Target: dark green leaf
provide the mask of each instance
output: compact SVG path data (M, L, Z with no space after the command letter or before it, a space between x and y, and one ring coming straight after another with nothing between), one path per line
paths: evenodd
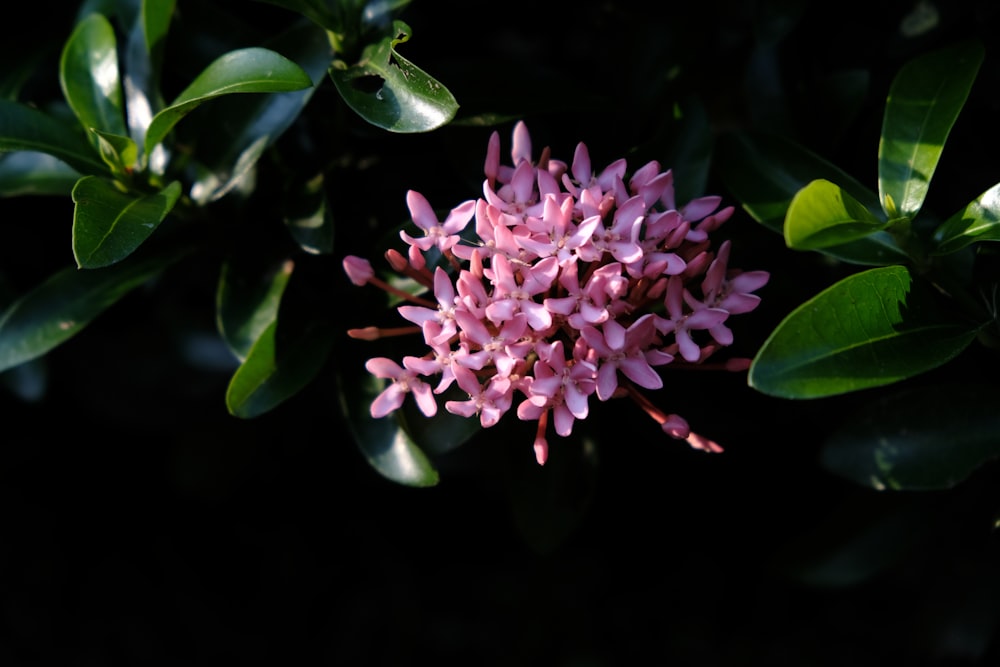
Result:
M871 269L848 277L799 306L780 323L764 343L752 363L748 378L750 386L766 394L792 399L813 399L890 384L934 368L952 359L972 342L979 328L976 324L958 319L938 303L936 290L922 281L913 279L904 266Z
M984 56L984 46L977 41L967 41L923 55L907 63L894 78L886 103L878 154L879 194L883 209L890 219L902 217L913 219L921 208L947 138L957 117L965 103Z
M345 26L341 11L337 11L338 3L325 0L260 0L268 3L282 7L302 15L325 30L335 33L341 33L354 26Z
M673 144L669 162L674 173L674 185L676 198L679 203L689 201L703 195L706 190L713 146L711 130L703 104L698 99L689 99L680 107L676 131L676 139Z
M98 13L91 13L77 24L63 51L60 64L60 83L66 100L84 128L98 130L116 135L127 135L117 52L117 44L113 27L106 17Z
M31 151L20 151L0 156L0 197L9 197L29 195L55 195L70 196L72 190L81 175L62 161L48 154Z
M846 498L829 516L823 516L801 536L779 550L777 559L779 566L793 578L808 586L836 588L859 585L899 564L906 555L924 546L940 530L938 513L932 511L927 496L896 494L865 494Z
M126 261L99 271L81 271L76 268L68 268L55 274L42 284L13 303L0 315L0 372L33 359L40 357L78 333L96 317L130 291L156 275L177 258L175 257L154 257L136 261Z
M410 437L422 450L432 455L439 455L453 450L464 444L482 430L479 420L475 418L467 418L453 414L440 408L433 417L427 417L416 407L413 401L406 401L397 413L399 422ZM448 400L466 400L468 395L454 385L436 398L440 407Z
M934 235L935 246L933 253L939 255L952 253L979 241L1000 241L1000 183L985 192L939 226Z
M276 268L272 267L265 271L250 271L239 262L228 261L223 265L216 296L217 321L219 331L227 344L241 362L246 360L251 350L267 329L272 327L277 318L282 296L290 278L294 264L290 261L286 261Z
M366 47L360 62L350 66L342 60L335 60L329 74L341 96L350 107L369 123L393 132L410 133L431 131L451 121L458 110L458 104L450 92L439 82L398 54L392 47L409 39L410 28L400 21L395 21L395 37L387 37L379 42Z
M356 443L370 465L383 476L392 481L409 486L422 487L435 486L439 480L439 474L427 456L406 433L394 414L376 420L370 416L370 404L384 388L383 381L367 373L353 378L338 377L339 385L338 389L341 409Z
M199 148L198 160L208 167L209 175L192 188L192 197L198 204L204 204L222 197L236 187L254 168L261 154L277 140L294 121L308 103L316 89L311 86L303 90L265 95L224 97L216 100L201 118L201 128L196 130ZM301 23L264 44L267 48L284 54L299 65L315 81L321 80L330 64L333 54L325 33L313 24Z
M789 206L785 219L784 234L788 247L803 250L814 250L860 239L884 228L886 223L872 215L864 206L837 185L825 179L818 179L811 182L796 194Z
M778 135L752 132L728 132L720 137L716 145L714 162L728 188L742 203L743 207L753 218L772 231L782 234L787 210L794 196L811 181L822 178L836 183L874 215L881 213L878 197L845 172L803 147ZM877 232L867 237L838 246L823 248L818 251L847 263L876 266L905 262L909 259L887 232Z
M514 462L505 478L507 495L515 525L525 541L538 553L549 554L562 546L584 520L594 501L598 488L598 444L589 435L573 434L566 438L559 438L552 448L544 467L538 464L529 446L517 452L516 448L509 456ZM525 438L525 444L530 443L530 438Z
M136 250L155 230L172 209L181 193L180 182L174 182L156 194L140 196L122 192L107 180L92 175L80 179L71 193L75 204L72 240L74 256L79 267L89 269L103 267L120 261Z
M226 394L226 404L230 413L240 418L254 418L271 410L298 392L311 381L327 359L333 338L329 328L320 326L308 328L290 335L283 332L279 336L279 323L276 318L262 333L246 358L231 379Z
M21 151L33 151L45 153L61 160L83 174L103 174L109 172L95 150L79 132L41 111L16 102L0 99L0 152Z
M330 254L333 250L335 227L331 210L327 200L323 175L319 174L305 183L297 184L287 193L284 222L291 235L303 250L312 254Z
M222 95L238 93L271 93L295 91L311 87L313 83L308 74L294 62L271 50L259 46L231 51L215 60L176 98L172 104L155 115L147 130L144 147L146 156L150 155L154 147L162 142L171 129L186 115L205 102Z
M881 490L928 490L952 488L987 462L1000 456L1000 390L989 384L965 382L917 388L881 397L847 419L824 444L821 461L827 469L859 484Z

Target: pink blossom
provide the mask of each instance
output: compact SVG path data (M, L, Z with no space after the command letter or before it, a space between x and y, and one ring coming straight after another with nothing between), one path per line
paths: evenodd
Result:
M371 415L376 418L383 417L401 407L406 394L413 393L419 407L426 416L435 416L437 407L430 386L418 378L414 370L402 367L390 359L381 357L370 359L366 364L366 369L377 377L393 380L376 398L371 405Z
M591 395L604 402L625 395L660 426L664 434L705 452L723 451L711 438L693 431L682 417L662 410L645 394L667 386L665 372L678 362L690 368L746 371L750 360L730 357L717 363L706 363L735 340L729 318L752 311L761 300L754 292L768 283L768 271L742 271L729 266L732 249L728 240L712 251L712 235L733 215L734 206L721 207L722 198L711 194L677 206L673 172L650 160L630 175L624 158L596 171L586 144L578 143L570 167L544 148L536 155L525 123L515 123L509 163L502 163L500 135L490 134L483 169L482 197L456 205L441 222L424 196L412 190L405 195L409 212L422 237L399 233L409 252L388 249L385 255L393 270L427 289L428 295L411 294L377 277L368 261L351 255L343 260L343 269L354 285L381 288L403 301L395 310L410 326L383 328L372 326L348 329L351 337L368 340L421 333L428 351L403 357L402 365L381 356L366 362L369 373L388 382L370 406L372 417L383 418L400 408L409 393L426 416L436 414L435 395L459 389L469 398L445 401L447 412L478 420L482 429L496 425L512 407L516 392L524 396L514 412L520 420L537 422L532 448L538 464L545 464L550 454L549 423L559 437L570 436L576 422L587 419ZM464 231L475 217L475 234Z

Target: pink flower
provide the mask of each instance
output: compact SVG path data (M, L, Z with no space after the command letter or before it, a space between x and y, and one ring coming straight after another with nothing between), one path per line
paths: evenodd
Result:
M427 252L430 248L437 247L442 253L449 250L461 239L458 235L465 227L474 214L476 205L474 199L464 202L451 210L444 222L440 222L431 206L423 195L412 190L407 193L407 203L414 223L425 232L425 236L420 238L412 237L404 231L400 231L400 237L410 245L409 258L414 267L421 268L424 264L422 252Z
M344 259L343 268L354 285L378 287L405 301L396 312L411 325L395 328L362 327L347 331L353 337L366 340L421 332L428 349L423 355L403 357L402 366L386 358L369 359L367 370L388 383L370 406L373 417L386 417L402 406L406 394L412 394L425 416L436 414L435 395L458 388L469 398L445 401L448 413L478 419L481 428L494 427L510 410L517 392L524 397L515 410L516 418L537 423L532 447L538 464L544 464L550 455L549 422L560 437L570 436L576 422L587 419L592 394L603 402L626 395L668 435L704 452L723 451L715 441L693 431L683 418L660 409L645 393L666 387L665 372L678 363L690 368L746 371L749 360L729 358L715 364L703 363L733 342L730 317L752 311L761 300L754 292L767 284L769 273L729 268L731 244L726 240L713 253L712 234L733 215L734 207L720 207L721 197L708 195L677 206L672 171L650 160L629 176L625 159L616 160L598 172L593 169L588 146L578 143L570 167L543 150L535 157L527 127L520 121L514 125L510 164L502 164L499 134L492 133L487 144L482 197L459 204L441 222L423 195L411 190L405 196L412 220L424 236L399 235L409 247L406 256L392 248L385 253L392 269L424 287L433 297L411 294L376 277L369 262L353 255ZM474 216L475 235L464 231Z
M381 378L391 379L392 383L385 388L376 398L371 405L371 415L376 418L383 417L401 407L406 394L413 393L419 407L426 416L435 416L437 407L430 386L418 378L414 370L402 367L390 359L380 357L371 359L366 364L366 369L375 376Z

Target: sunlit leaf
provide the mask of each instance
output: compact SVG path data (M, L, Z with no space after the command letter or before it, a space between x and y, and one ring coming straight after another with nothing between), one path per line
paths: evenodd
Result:
M409 486L422 487L435 486L439 480L439 474L427 456L405 431L398 420L392 415L377 419L370 416L370 404L384 388L383 381L366 373L358 377L339 377L338 389L340 406L354 440L370 465L381 475L392 481Z
M166 108L155 115L147 130L144 148L147 157L155 146L162 142L171 129L185 116L203 103L222 95L241 93L271 93L295 91L310 87L314 84L308 74L294 62L271 50L259 47L252 47L228 52L214 61Z
M23 151L32 151L45 153L63 161L83 174L103 174L108 172L106 165L102 162L97 153L80 132L42 111L16 102L0 99L0 152Z
M458 102L443 85L397 53L394 48L397 44L407 41L410 35L410 28L402 21L394 21L395 37L387 37L365 48L362 58L355 64L349 65L341 60L335 60L329 74L341 96L351 108L369 123L393 132L410 133L432 131L453 119L458 109Z
M1000 241L1000 183L993 186L939 226L935 231L933 239L936 245L933 250L934 254L942 255L958 251L978 241Z
M987 462L1000 457L1000 390L992 384L964 382L916 388L881 397L863 407L858 414L848 416L823 446L821 461L827 469L854 482L877 489L910 490L948 489L958 484Z
M748 379L750 386L763 393L784 398L813 399L890 384L934 368L952 359L971 343L979 328L977 324L957 317L938 302L936 291L922 281L913 278L904 266L871 269L845 278L793 310L775 329L761 347L750 368Z
M753 132L729 132L722 135L716 143L714 165L730 190L754 219L772 231L782 235L787 210L796 194L813 180L824 179L836 183L874 215L882 213L877 195L863 186L848 174L807 149L789 140L773 134ZM888 232L877 232L864 238L844 244L818 249L821 253L852 264L880 266L904 262L908 259Z
M219 199L237 187L255 166L259 158L292 124L311 99L316 88L312 86L301 90L265 95L241 96L226 96L214 101L201 118L201 126L190 133L198 139L200 162L209 168L209 176L192 187L192 199L201 204ZM322 81L333 57L333 53L324 32L311 23L300 23L265 43L265 47L281 53L298 64L313 81Z
M814 250L860 239L884 228L886 223L873 215L858 201L836 184L824 179L818 179L811 182L796 194L788 208L784 228L784 235L788 247L803 250Z
M947 138L967 98L984 56L984 48L980 42L973 40L959 43L918 57L904 65L893 80L886 104L878 153L879 193L883 209L890 219L901 217L913 219L921 208Z
M313 327L287 334L279 331L279 320L275 318L261 334L245 359L231 379L226 392L226 404L230 413L240 418L253 418L266 413L296 394L314 378L327 359L333 340L331 331L326 327Z
M60 84L66 100L84 128L98 130L116 135L127 135L117 51L117 44L113 27L106 17L98 13L91 13L78 23L63 50L60 65Z
M99 271L84 271L71 267L56 273L43 283L14 302L0 314L0 372L43 355L78 333L94 319L130 291L156 275L179 257L165 256L123 262Z
M73 190L72 196L75 203L72 240L74 256L79 267L89 269L103 267L120 261L136 250L153 232L170 212L181 194L181 184L175 181L158 193L147 195L137 195L123 192L103 178L92 176L81 178Z
M224 340L240 361L244 361L257 341L276 320L282 297L293 270L293 263L289 261L282 262L278 267L270 267L266 270L251 270L240 262L228 261L223 264L216 295L217 326ZM252 269L260 269L255 264Z
M101 156L115 177L128 179L136 165L138 154L138 147L131 138L93 130L93 134L97 139L97 145Z

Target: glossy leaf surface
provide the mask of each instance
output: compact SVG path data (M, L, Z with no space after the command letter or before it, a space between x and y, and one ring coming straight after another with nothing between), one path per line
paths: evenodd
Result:
M78 130L37 109L12 101L0 99L0 151L6 152L19 151L32 151L46 153L66 163L83 174L100 174L109 172L106 166L102 161L95 150Z
M1000 241L1000 183L993 186L939 226L933 236L935 247L932 253L940 255L956 252L978 241Z
M62 270L11 304L0 316L0 372L43 355L78 333L94 319L130 291L153 277L173 261L172 256L124 262L100 271L82 271L74 267Z
M94 129L117 135L127 135L115 34L111 23L101 13L91 13L77 24L63 51L60 66L60 83L66 100L85 129Z
M244 361L257 341L276 320L282 297L293 271L294 265L291 261L285 261L279 267L259 272L253 271L230 260L223 265L216 297L217 323L220 333L227 344L240 361Z
M824 179L818 179L811 182L796 194L788 208L784 228L785 243L791 248L803 250L814 250L860 239L884 228L885 223L873 215L858 201L836 184Z
M403 133L428 132L452 121L458 109L458 102L442 84L401 56L394 49L395 45L409 40L410 28L398 20L394 24L396 37L388 37L367 47L358 63L351 65L336 59L329 71L330 76L345 102L365 120L388 131Z
M222 97L213 102L201 117L203 129L195 129L193 134L198 137L199 158L209 169L208 175L192 187L192 198L202 204L221 198L233 189L256 165L259 158L285 131L295 120L306 106L316 89L313 85L301 90L263 95ZM313 81L321 82L334 55L324 32L311 23L301 23L264 44L267 48L279 52L297 63Z
M75 203L72 240L74 256L79 267L89 269L103 267L120 261L136 250L155 230L175 205L181 193L181 184L175 181L158 193L141 196L123 192L106 180L96 176L88 176L81 179L73 189L72 196Z
M764 343L752 363L748 378L750 386L766 394L785 398L802 399L820 398L890 384L934 368L952 359L972 342L979 328L975 324L957 319L938 304L936 290L914 278L904 266L871 269L845 278L793 310L775 329Z
M821 461L827 469L859 484L881 490L936 490L954 487L987 462L1000 456L1000 393L994 385L969 382L918 388L878 398L848 419L824 445Z
M273 51L258 46L232 51L215 60L174 100L172 104L155 115L147 131L145 142L145 155L149 155L181 119L200 105L218 96L237 93L274 93L300 90L313 86L312 80L296 63Z
M946 141L956 119L965 103L984 56L984 47L977 41L969 41L935 51L913 59L901 68L892 83L886 104L878 153L879 194L883 209L890 219L900 217L913 218L920 211Z
M99 153L115 177L124 180L128 180L137 161L138 155L138 147L131 138L98 131L92 131L96 139Z
M778 135L756 132L729 132L721 136L717 143L715 164L727 186L741 202L744 209L757 221L772 231L782 234L787 210L796 194L813 180L824 179L836 183L874 215L881 211L877 195L848 174L809 150ZM866 237L840 245L822 248L817 251L852 264L880 266L906 261L907 257L887 232L877 232Z
M252 418L268 412L298 392L313 379L326 360L333 340L330 331L324 327L308 328L283 337L279 336L279 322L276 318L264 330L245 359L231 379L226 392L226 404L230 413L240 418Z
M376 419L370 416L370 404L384 388L383 381L367 373L362 373L355 377L340 377L338 386L340 407L356 443L368 462L379 474L392 481L409 486L420 487L435 486L439 480L439 474L427 455L406 432L394 415Z

